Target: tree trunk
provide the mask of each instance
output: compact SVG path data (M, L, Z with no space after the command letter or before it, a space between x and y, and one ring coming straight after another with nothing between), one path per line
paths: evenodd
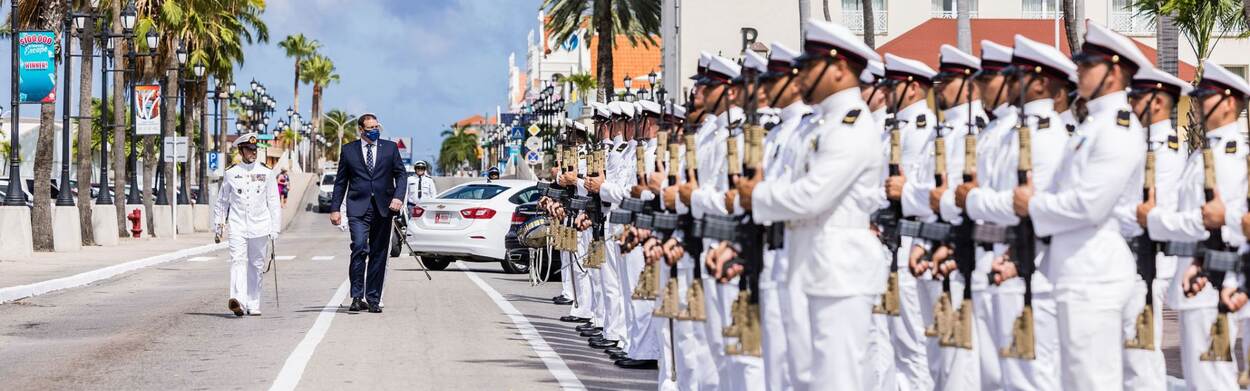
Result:
M1070 51L1074 53L1078 52L1082 44L1084 29L1084 0L1063 0L1062 5L1062 10L1064 21L1064 26Z
M155 152L158 147L156 142L157 136L142 136L139 138L142 143L140 147L142 159L138 164L143 164L143 177L138 180L142 183L142 202L146 211L147 221L146 231L149 237L155 236L154 225L155 216L153 209L154 203L155 175L157 160Z
M300 107L299 104L300 103L299 99L300 83L299 76L301 68L300 64L301 60L299 57L296 57L295 62L295 72L293 92L293 104L292 104L294 112L299 112Z
M962 51L968 53L972 53L972 34L970 22L971 5L969 0L959 0L956 5L957 19L957 47Z
M1178 53L1179 55L1179 31L1173 22L1173 17L1169 15L1161 15L1157 18L1156 33L1158 40L1158 48L1156 61L1160 69L1170 74L1178 76L1179 72Z
M166 71L168 90L163 90L162 93L172 93L162 106L162 121L165 125L162 137L168 137L177 136L179 108L184 103L181 99L183 94L181 87L181 74L176 71ZM171 207L177 205L177 185L183 178L177 169L178 165L174 163L165 163L162 156L157 156L158 164L164 164L163 184ZM157 151L165 144L163 138L155 139ZM172 64L176 64L174 53L170 52L166 55ZM164 151L164 154L171 154L175 151Z
M873 0L862 0L863 28L864 43L871 48L875 48L875 21L873 5Z
M54 124L55 104L51 103L40 104L40 121L34 165L34 177L33 184L29 190L34 194L33 207L31 213L34 251L53 251L51 182L51 174L54 156L55 129Z
M594 4L593 24L599 39L597 47L597 66L596 73L598 80L601 99L607 101L609 96L614 95L613 52L615 33L612 18L611 1L597 0Z
M95 246L92 219L92 209L94 205L94 201L91 196L94 150L92 146L93 120L79 119L78 124L77 188L78 192L77 206L79 210L82 246ZM83 115L92 113L92 98L93 56L88 55L81 57L80 68L79 105L78 112ZM80 36L79 43L81 53L92 53L94 48L95 23L88 23ZM100 191L107 191L103 184ZM63 99L70 99L70 95L65 95Z
M825 21L832 21L832 19L829 6L829 0L824 0L822 1L824 17Z
M112 170L114 205L117 212L117 221L120 237L131 237L126 216L126 195L125 187L129 179L126 162L128 147L126 142L128 126L130 119L127 115L127 89L123 72L113 72L112 77L113 97L113 113ZM125 55L128 51L128 44L123 40L114 46L113 57L115 61L113 69L125 69L128 65ZM121 6L121 1L111 1L112 23L112 34L118 35L122 34L122 28L120 20Z
M800 47L803 47L803 42L806 35L806 23L809 18L810 20L810 0L798 0L799 6L799 14L800 36Z

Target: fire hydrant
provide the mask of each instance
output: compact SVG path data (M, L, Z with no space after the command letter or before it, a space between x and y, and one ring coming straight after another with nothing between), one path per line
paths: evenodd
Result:
M142 228L142 211L138 208L137 208L127 215L127 219L133 224L131 230L133 238L138 238L141 236Z

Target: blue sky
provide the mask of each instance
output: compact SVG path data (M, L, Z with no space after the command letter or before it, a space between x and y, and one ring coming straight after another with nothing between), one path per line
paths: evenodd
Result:
M526 34L536 26L536 13L541 0L268 0L264 18L270 29L271 42L247 47L245 63L235 71L240 86L253 78L265 84L283 111L292 103L293 63L276 44L288 34L302 33L323 43L322 52L334 60L342 80L340 84L329 86L323 103L325 110L341 108L353 113L369 111L378 113L385 127L385 136L412 136L417 159L430 159L438 150L439 132L458 119L474 114L494 113L495 107L505 102L507 83L507 56L514 51L523 64ZM8 117L9 72L0 72L0 100ZM311 107L311 86L302 86L300 106L306 120ZM23 106L23 117L37 116L36 106ZM6 42L0 54L8 59L10 49Z

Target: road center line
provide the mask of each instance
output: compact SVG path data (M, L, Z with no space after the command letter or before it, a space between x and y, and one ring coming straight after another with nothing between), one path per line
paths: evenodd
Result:
M334 259L334 256L314 256L310 258L313 261L326 261Z
M338 288L330 300L323 308L312 326L300 342L288 357L270 389L272 391L294 390L299 383L303 373L317 346L325 336L340 305L347 297L349 285L345 279Z
M493 288L465 266L463 262L457 261L456 266L468 276L510 319L518 331L529 344L534 351L542 360L551 374L556 378L563 390L585 390L586 388L569 368L565 362L545 341L523 314Z
M296 258L296 256L290 255L281 255L274 257L278 260L283 261L287 261L292 260Z

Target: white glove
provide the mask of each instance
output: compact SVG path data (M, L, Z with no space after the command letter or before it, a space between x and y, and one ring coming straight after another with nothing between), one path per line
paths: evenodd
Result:
M215 224L213 228L213 231L216 236L220 236L223 235L224 231L224 225L222 224Z
M279 233L277 232L272 232L269 234L269 238L272 240L277 240L279 237Z

